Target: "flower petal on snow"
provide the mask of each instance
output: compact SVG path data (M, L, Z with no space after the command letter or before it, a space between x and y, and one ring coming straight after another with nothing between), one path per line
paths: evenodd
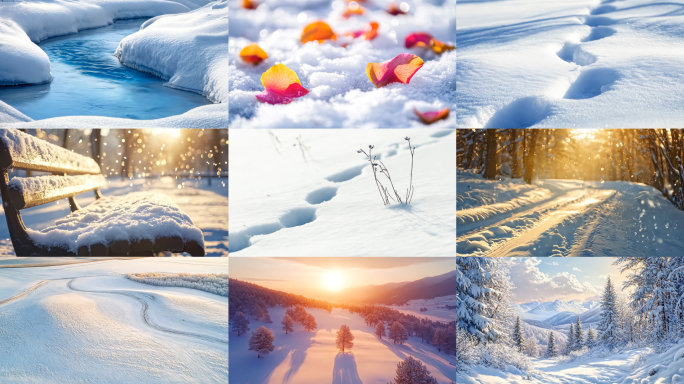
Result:
M353 38L357 38L363 35L365 40L370 40L374 39L377 35L377 31L380 25L376 22L371 22L368 27L367 27L363 30L346 33L345 35L353 37Z
M342 16L344 17L342 18L348 18L355 15L362 15L364 12L364 8L358 5L358 4L354 7L351 6L351 3Z
M256 95L256 98L261 102L265 102L271 104L285 104L289 103L295 98L303 96L310 92L302 86L295 72L283 64L276 64L262 74L261 81L265 91Z
M268 58L268 54L256 43L252 43L244 47L240 52L240 57L246 62L256 65L265 59Z
M322 44L326 40L336 40L336 36L329 25L322 21L316 21L306 26L303 31L301 37L301 42L304 43L311 41L317 41Z
M407 36L405 40L405 47L410 48L415 46L422 47L427 47L431 48L434 52L440 54L446 51L455 49L455 47L451 45L446 44L432 37L429 33L419 32L417 33L413 33Z
M388 61L381 63L367 63L366 72L371 82L377 87L381 87L394 82L409 83L411 78L424 64L423 60L418 56L408 53L403 53Z
M446 119L449 115L449 108L446 108L440 111L430 111L423 113L419 112L418 110L414 108L414 112L420 119L424 123L429 125L439 120Z
M250 0L243 0L243 8L248 9L256 9L258 5L258 4Z

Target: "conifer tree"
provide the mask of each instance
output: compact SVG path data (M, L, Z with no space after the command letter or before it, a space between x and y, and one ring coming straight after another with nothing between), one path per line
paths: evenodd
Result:
M274 337L271 331L264 326L260 326L253 332L251 337L250 337L248 350L255 351L257 352L259 358L266 355L274 350L274 346L273 343Z
M593 328L590 326L588 330L587 339L586 343L587 347L592 348L593 348L596 341L596 337Z
M568 354L574 350L575 342L575 332L574 325L572 322L570 325L568 337L568 342L566 348L567 349L566 353Z
M396 376L392 384L439 384L435 378L431 376L426 366L421 361L408 356L405 360L397 364Z
M382 321L379 321L376 326L376 328L375 333L379 340L383 338L381 337L385 335L385 327Z
M293 329L294 322L292 318L287 314L286 313L281 322L282 326L283 325L282 329L286 331L286 335L289 332L293 332L294 328Z
M396 344L398 342L401 344L408 339L408 335L406 329L402 324L397 321L395 321L390 328L388 337Z
M514 329L513 336L513 341L516 347L519 352L524 353L526 346L526 342L520 316L518 316L516 322Z
M548 343L547 352L547 356L550 357L556 357L558 353L557 351L557 347L555 343L555 339L554 334L553 332L550 332Z
M336 344L337 348L341 350L344 353L346 349L351 349L354 345L353 343L354 337L351 332L349 327L346 325L341 325L341 326L337 333Z
M580 319L580 315L578 315L575 330L574 350L581 350L584 346L584 337L581 323Z
M248 326L250 323L248 319L244 316L243 312L238 312L235 316L233 320L232 329L235 332L237 332L237 336L244 334L249 331L250 328Z
M600 305L601 310L599 324L596 326L599 333L597 343L612 349L619 340L619 335L617 327L618 321L618 315L616 305L616 293L611 281L610 277L608 277Z
M307 331L311 331L317 329L317 324L313 315L309 314L307 314L304 319L303 321L303 325L304 327Z
M502 330L497 328L495 319L489 309L498 307L494 304L502 294L497 290L492 288L494 281L492 272L496 269L496 262L493 258L470 257L458 257L456 261L456 310L457 326L472 334L482 342L494 341L501 336Z
M438 350L440 353L444 348L445 350L448 342L446 329L441 328L437 328L434 334L432 343Z

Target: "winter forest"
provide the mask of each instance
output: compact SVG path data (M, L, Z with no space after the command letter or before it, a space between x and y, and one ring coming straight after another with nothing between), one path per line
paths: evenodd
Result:
M457 382L466 384L528 382L539 383L677 383L684 377L684 259L677 257L665 258L603 258L604 263L613 265L610 275L595 276L604 282L602 288L575 280L574 289L582 285L589 288L597 300L584 302L555 300L547 303L536 302L516 304L512 271L516 259L463 257L457 259ZM580 271L586 259L572 259L553 279L580 276L572 271ZM538 281L548 277L539 273ZM549 265L559 265L549 260Z
M679 253L684 249L684 244L674 235L684 220L684 130L670 129L489 129L467 130L457 130L457 193L458 255L469 256L667 256Z

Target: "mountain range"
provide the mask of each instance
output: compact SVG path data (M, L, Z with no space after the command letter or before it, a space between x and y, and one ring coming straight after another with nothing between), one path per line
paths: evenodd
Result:
M515 311L520 315L522 319L529 320L541 321L551 325L559 325L564 324L566 320L574 317L576 319L577 314L582 314L593 309L598 308L598 302L594 301L585 302L569 301L565 302L558 300L540 303L536 301L522 304L513 304Z

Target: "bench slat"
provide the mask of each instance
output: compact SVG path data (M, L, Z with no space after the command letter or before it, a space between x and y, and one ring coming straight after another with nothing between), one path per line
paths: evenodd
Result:
M63 174L100 174L100 168L93 159L73 152L15 129L1 129L0 134L0 168L5 169L9 168L39 171Z
M18 177L12 178L8 185L8 189L12 205L18 210L37 206L62 199L74 196L81 193L104 187L107 185L106 180L103 175L79 175L77 176L42 176L26 178Z

